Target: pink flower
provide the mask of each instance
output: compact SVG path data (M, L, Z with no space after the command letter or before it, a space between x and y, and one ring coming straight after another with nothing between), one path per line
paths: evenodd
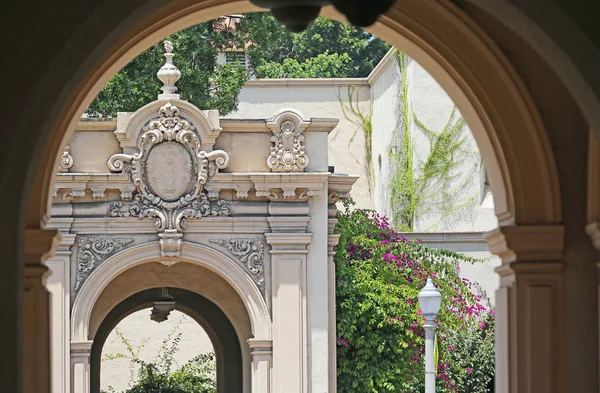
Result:
M474 370L472 368L468 367L466 369L467 374L468 373L473 373Z

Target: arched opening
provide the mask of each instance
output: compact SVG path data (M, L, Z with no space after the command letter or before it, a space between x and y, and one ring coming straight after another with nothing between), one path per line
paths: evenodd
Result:
M216 358L216 368L217 392L231 393L243 391L243 370L241 346L237 335L230 321L216 305L197 293L183 289L173 288L168 288L169 295L176 299L174 309L186 314L202 327L210 339ZM122 320L135 311L142 309L150 316L149 307L156 301L158 292L156 288L142 291L130 296L114 307L101 323L93 339L90 362L91 370L91 392L99 393L101 385L101 360L104 345L109 335ZM193 353L197 355L202 354L194 349Z
M490 174L490 182L498 207L504 205L504 211L497 211L501 225L526 224L546 225L561 223L560 198L552 154L542 125L531 102L516 76L496 49L476 28L446 8L434 9L440 5L427 5L435 8L428 14L407 8L390 12L389 19L374 27L373 32L380 28L383 32L378 34L394 44L401 44L409 35L412 40L407 40L401 48L412 48L411 56L424 58L420 62L427 65L427 60L433 61L428 68L448 91L466 117L470 116L480 146ZM120 59L108 62L113 68L96 69L89 74L95 75L87 80L95 84L96 90L121 66L147 45L141 43L146 37L153 42L159 39L159 34L151 34L160 30L161 22L137 37L128 45L107 53L119 53ZM93 88L88 85L71 98L70 103L74 109L64 118L73 120L94 96ZM457 17L452 22L460 25L466 35L444 34L444 23L435 23L440 14L448 18ZM30 221L34 227L39 221L39 213L45 211L43 199L49 192L40 192L41 201L32 201ZM439 37L457 42L463 40L463 45L482 49L475 57L456 49L462 45L450 49L450 45ZM48 150L56 154L60 137L68 133L67 120L55 128L54 145ZM526 159L539 164L536 170L526 170L522 162ZM46 191L50 188L51 177L39 174ZM498 253L510 252L503 239L499 239ZM420 22L429 21L425 30L410 20L415 16ZM180 27L206 19L211 16L210 12ZM557 248L562 249L562 233L559 228L558 243ZM245 7L236 3L231 10L243 11ZM210 9L220 15L225 9ZM508 261L517 257L512 255L507 257ZM514 273L506 269L506 276ZM506 369L503 377L508 378ZM183 18L191 17L192 12ZM129 35L124 41L132 39ZM494 77L489 78L491 71Z

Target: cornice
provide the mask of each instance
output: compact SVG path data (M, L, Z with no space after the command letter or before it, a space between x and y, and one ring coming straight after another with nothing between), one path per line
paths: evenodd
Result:
M223 132L228 133L266 133L270 134L272 132L268 125L268 119L229 119L225 118L220 120L220 124ZM335 129L339 122L339 119L331 118L311 118L307 127L302 132L325 132L329 133Z
M89 119L87 120L81 120L77 123L75 127L75 131L115 131L117 126L117 119L103 120L93 120Z
M293 78L283 79L256 79L247 81L242 88L287 88L285 87L302 88L329 87L361 86L370 86L366 78Z
M372 86L380 76L394 60L394 53L396 52L396 48L392 47L381 60L367 77L366 80L369 86Z
M516 262L550 262L559 261L563 259L564 237L564 227L560 225L528 225L524 226L509 226L497 228L486 235L486 240L492 253L499 256L505 264L510 264Z

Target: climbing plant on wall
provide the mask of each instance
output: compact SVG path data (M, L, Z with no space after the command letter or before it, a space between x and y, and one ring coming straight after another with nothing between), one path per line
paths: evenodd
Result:
M364 159L368 166L365 168L367 173L370 190L373 186L373 182L374 178L373 174L374 170L372 159L372 134L373 130L372 123L372 105L369 109L368 112L360 108L360 88L354 85L348 86L344 94L340 88L337 95L344 117L351 123L356 126L355 130L350 139L349 144L353 142L359 130L362 130L365 142L365 155Z
M413 231L417 219L431 215L435 218L427 230L434 231L443 223L450 224L474 205L477 199L476 195L465 195L476 174L480 161L478 152L469 146L470 138L465 129L465 121L454 106L444 127L439 131L428 128L416 115L411 103L407 73L409 60L403 53L397 52L396 58L400 76L399 119L388 153L393 174L390 180L389 188L391 215L393 225L403 231ZM413 126L424 134L429 142L429 154L422 160L415 156L415 146L412 131Z

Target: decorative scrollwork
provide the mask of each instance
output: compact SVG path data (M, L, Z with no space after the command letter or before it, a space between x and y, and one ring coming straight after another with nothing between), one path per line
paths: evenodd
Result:
M164 236L167 231L170 238L179 239L188 219L196 219L209 216L222 216L230 214L231 209L226 202L218 199L211 205L204 186L210 178L229 165L229 156L225 151L219 150L208 152L201 149L201 142L192 124L180 116L179 108L168 102L158 110L159 117L147 123L138 141L139 152L135 154L115 154L108 160L108 167L113 171L130 170L132 179L137 191L132 201L127 206L122 202L116 202L110 205L108 216L115 217L133 217L154 219L157 230ZM164 253L170 256L177 256L179 251L169 251Z
M237 258L242 265L249 271L260 290L264 295L264 242L262 238L225 238L221 239L211 239L210 242L217 244L226 249Z
M287 119L277 124L277 127L272 129L273 135L270 139L271 145L270 150L271 152L267 160L267 165L274 171L290 172L293 171L303 171L308 166L309 160L306 154L304 144L305 138L301 133L303 129L299 127L297 123L291 119Z
M93 270L107 258L114 253L135 240L132 238L115 238L85 237L83 236L78 238L77 265L77 270L75 287L75 291L77 291Z

